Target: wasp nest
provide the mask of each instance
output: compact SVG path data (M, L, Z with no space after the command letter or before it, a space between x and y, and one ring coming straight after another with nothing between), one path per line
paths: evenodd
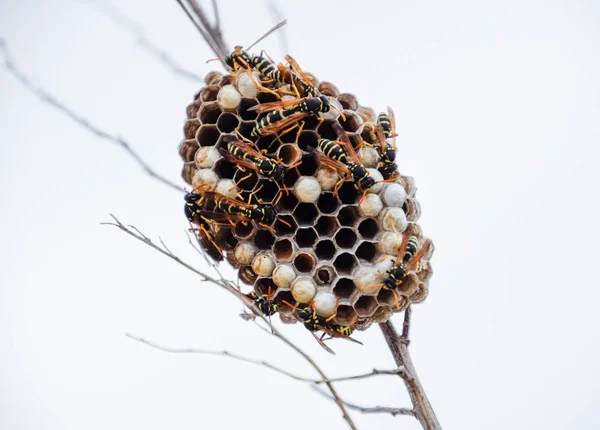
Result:
M395 291L381 287L386 271L392 267L403 242L403 232L408 229L421 246L425 240L417 223L421 209L415 197L416 187L412 176L398 175L394 182L377 182L364 197L350 176L333 192L340 177L339 173L322 165L311 152L321 138L338 140L334 123L340 124L375 181L383 179L377 168L380 161L375 130L367 125L378 124L374 109L360 105L353 93L340 93L332 83L313 80L312 84L343 114L334 111L306 118L301 133L294 129L282 135L250 136L259 118L255 105L278 101L278 97L270 91L259 91L255 82L261 78L257 72L248 73L244 71L237 76L212 72L205 77L205 85L187 108L187 120L184 127L185 138L178 149L184 161L183 178L191 187L212 191L247 202L252 199L273 206L275 217L270 225L254 222L214 225L208 224L207 228L229 263L239 269L239 279L252 286L258 298L271 292L270 300L277 305L281 319L286 322L296 321L293 308L283 305L284 301L293 305L312 303L319 317L328 317L337 312L333 323L363 330L373 322L385 322L394 313L425 299L432 271L429 261L431 250ZM254 142L254 148L279 161L287 170L279 184L249 169L244 169L221 155L230 137L241 135ZM281 84L267 84L271 90L282 88Z

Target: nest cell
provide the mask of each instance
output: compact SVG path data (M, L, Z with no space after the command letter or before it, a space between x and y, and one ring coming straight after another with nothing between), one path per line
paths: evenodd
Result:
M318 242L315 248L315 252L319 260L330 260L335 255L336 249L334 242L332 240L326 239L327 240L322 240Z
M317 239L317 234L312 226L307 228L301 228L297 230L295 237L296 242L299 248L308 248L312 247L315 243Z

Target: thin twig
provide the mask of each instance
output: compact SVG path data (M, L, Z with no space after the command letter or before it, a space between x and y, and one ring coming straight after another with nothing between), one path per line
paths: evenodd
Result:
M174 74L196 82L203 82L202 77L193 72L182 67L168 52L161 49L153 43L147 35L142 25L135 21L115 5L107 1L101 1L95 0L90 2L118 26L132 34L136 38L136 42L143 48L149 52L155 59L162 63L171 70Z
M165 346L142 337L129 333L124 333L127 337L151 347L168 353L185 354L219 355L228 357L237 360L265 367L269 369L298 381L316 384L323 384L326 380L310 378L299 376L268 362L264 360L259 360L243 356L237 353L226 350L214 350L199 348L178 348ZM335 378L330 378L328 382L339 382L369 378L370 377L380 375L396 375L404 373L404 369L381 370L374 368L371 372L367 373L350 376Z
M194 13L198 18L204 30L215 43L221 52L221 56L225 56L228 50L227 46L224 42L220 29L215 25L211 25L203 9L196 0L187 0L191 8ZM216 4L217 3L213 2L213 9L216 8ZM218 16L218 7L217 10L217 18Z
M323 381L303 377L296 375L288 371L263 360L259 360L246 357L236 353L225 350L214 350L194 348L175 348L167 347L138 336L126 332L126 336L134 340L165 352L182 354L192 354L215 355L223 356L240 361L262 366L293 379L301 382L318 383Z
M390 414L393 416L404 415L411 416L415 417L415 411L411 409L405 408L398 408L383 406L368 407L362 406L345 401L343 401L344 405L350 409L356 410L362 413L383 413ZM331 395L327 393L321 389L313 385L313 390L325 397L331 400L334 400Z
M129 143L121 137L107 133L81 116L71 109L67 107L60 101L42 88L34 85L28 77L20 71L12 60L6 44L4 40L0 39L0 48L4 61L4 66L19 82L39 99L43 102L50 105L88 131L100 138L116 144L124 149L142 168L148 175L168 186L182 192L184 189L159 174L145 161L135 152Z
M410 325L412 312L412 308L410 305L405 309L404 314L404 318L402 332L400 339L402 342L408 345L410 341L409 334L410 336Z
M183 3L182 0L176 0L176 1L184 11L186 15L196 28L201 35L205 41L220 60L221 63L226 70L229 70L222 58L226 55L224 51L217 45L215 41L209 33L204 29L198 23L187 8Z
M268 320L258 309L252 301L248 301L247 297L230 285L230 283L224 279L218 280L186 263L177 256L169 251L164 249L157 245L145 235L138 230L128 227L111 214L114 222L101 223L114 226L173 260L202 277L204 281L212 283L225 289L237 297L271 328L272 334L290 347L297 353L303 357L319 375L327 386L340 410L344 419L351 429L356 430L356 426L348 413L335 388L318 364L305 352L285 336L273 325Z

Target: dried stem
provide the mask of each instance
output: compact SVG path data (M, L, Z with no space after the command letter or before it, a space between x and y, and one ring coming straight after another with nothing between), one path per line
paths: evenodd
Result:
M370 407L362 406L347 402L348 401L343 401L344 405L350 409L356 410L362 413L385 413L390 414L394 416L402 415L415 416L415 411L411 409L405 408L397 408L384 406L380 406ZM332 396L316 386L312 388L318 393L329 399L333 400Z
M4 67L25 87L39 99L53 107L85 129L100 138L117 144L125 150L142 168L151 177L179 191L184 192L183 188L177 185L155 171L147 162L143 160L127 141L117 135L109 134L78 114L42 88L33 84L29 78L20 71L12 60L7 47L4 41L0 38L0 48L4 61Z
M172 71L175 75L197 82L203 82L202 78L193 72L184 68L167 52L159 48L150 40L141 24L134 20L115 5L109 2L95 0L91 2L94 6L102 12L118 26L135 36L137 42L142 48L146 50L156 59Z
M226 350L214 350L198 348L178 348L168 347L141 337L128 333L124 334L131 339L139 342L151 347L165 352L181 354L196 354L224 356L230 358L240 361L265 367L271 370L298 381L316 384L321 384L327 382L338 382L358 380L380 375L398 375L404 374L404 369L395 369L387 370L373 369L371 372L349 376L335 378L331 378L327 380L302 377L270 363L264 360L259 360L243 356L237 353Z
M286 344L305 359L318 374L328 388L335 402L338 406L344 419L350 428L356 430L356 426L348 413L333 384L314 360L305 352L285 336L273 325L268 320L251 301L250 303L245 296L233 286L233 283L222 278L218 279L214 278L207 274L200 271L182 260L170 251L157 245L147 236L133 226L128 226L124 224L111 214L114 222L103 223L101 224L114 226L173 260L202 277L203 281L212 283L225 289L237 297L271 328L272 334Z
M198 23L194 17L188 9L181 0L176 0L176 1L184 11L186 15L190 20L196 28L203 38L208 45L217 56L220 59L221 63L226 70L229 70L222 58L226 56L226 48L218 45L215 39L216 33L212 27L204 27ZM200 7L196 5L199 10L202 11ZM198 15L198 12L194 10L195 14Z
M390 320L384 323L379 324L386 341L397 365L404 368L406 372L405 377L402 378L405 384L412 402L415 417L426 430L441 430L441 426L438 421L431 405L419 380L408 349L411 312L409 306L405 312L403 327L403 336L398 335L395 328Z

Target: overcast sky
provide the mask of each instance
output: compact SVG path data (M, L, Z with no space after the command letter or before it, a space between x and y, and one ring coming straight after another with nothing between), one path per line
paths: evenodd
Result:
M414 308L411 351L419 374L444 429L600 429L599 287L597 268L600 108L599 5L593 1L516 1L488 2L460 0L452 2L314 1L280 2L290 52L306 70L356 95L361 103L380 110L393 105L398 122L399 168L416 179L423 211L421 226L436 244L429 298ZM227 349L272 362L304 375L313 376L304 362L277 341L239 318L240 304L224 292L199 282L195 275L115 229L100 225L112 213L155 238L159 236L179 255L202 268L202 262L186 242L182 196L145 175L121 149L101 141L31 95L4 69L0 69L0 365L0 429L197 429L232 428L345 429L337 408L307 387L261 368L217 357L169 355L125 338L128 331L170 346ZM159 172L181 183L178 150L186 108L200 84L176 76L137 45L134 37L89 3L75 0L35 1L1 1L0 30L18 66L37 82L105 130L123 135ZM146 29L148 36L186 67L202 75L211 69L203 62L213 56L173 1L151 2L128 0L117 3ZM284 326L285 332L308 350L332 377L394 365L377 326L356 335L366 347L333 341L336 357L327 355L301 326ZM275 22L263 2L220 1L226 41L247 46ZM367 405L410 406L408 397L396 378L381 377L367 381L338 384L343 398ZM412 417L368 416L352 413L360 429L419 429ZM272 37L259 45L276 58L284 57L278 37Z

